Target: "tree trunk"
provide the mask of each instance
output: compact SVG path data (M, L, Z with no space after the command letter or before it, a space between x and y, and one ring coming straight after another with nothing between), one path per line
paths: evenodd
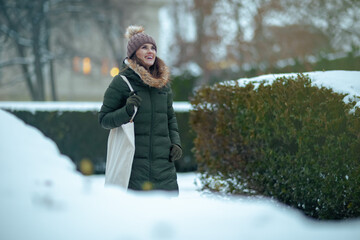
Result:
M52 101L58 101L57 92L56 94L55 74L54 69L53 56L51 56L51 58L49 61L49 75L50 81L51 95ZM47 50L50 54L51 52L51 27L49 21L50 20L45 20L45 27L47 35L46 38L46 44Z
M31 76L28 67L30 65L26 64L22 64L21 66L22 72L24 76L26 84L29 90L31 98L34 101L39 100L38 98L37 89L34 85L31 79ZM22 46L20 44L16 43L18 54L19 52L20 57L25 58L24 50Z
M36 80L38 88L38 99L36 100L44 101L45 99L45 87L42 69L41 57L40 48L40 41L39 37L40 31L40 26L36 24L34 24L33 35L33 51L35 59L34 60L34 66L36 78Z
M33 43L32 47L34 56L34 67L36 78L37 85L38 89L38 100L43 101L45 101L45 86L41 59L42 55L41 50L41 28L43 17L43 2L40 2L38 6L38 11L34 18L32 20L32 39Z
M22 72L24 76L26 84L29 90L30 94L32 100L37 100L37 96L38 96L36 89L32 82L30 73L27 64L22 64L21 66ZM8 23L8 28L12 30L14 32L18 32L18 27L12 20L8 14L5 8L5 3L1 0L0 1L0 6L4 6L0 8L1 11ZM18 53L21 58L26 58L24 47L19 43L18 39L15 39L14 43L16 47Z

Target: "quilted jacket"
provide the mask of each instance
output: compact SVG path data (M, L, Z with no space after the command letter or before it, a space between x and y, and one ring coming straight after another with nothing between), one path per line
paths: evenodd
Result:
M170 150L171 144L176 144L181 147L177 121L173 107L172 92L169 83L170 75L168 69L164 63L158 58L162 71L162 75L158 78L154 78L146 69L129 59L126 60L123 66L124 69L120 74L127 77L136 94L142 98L142 102L134 119L135 137L135 153L129 185L129 189L140 190L148 189L178 191L176 171L174 163L169 160ZM102 127L107 129L116 128L129 121L131 117L126 110L126 101L131 91L120 75L116 75L105 92L102 106L99 115L99 121Z

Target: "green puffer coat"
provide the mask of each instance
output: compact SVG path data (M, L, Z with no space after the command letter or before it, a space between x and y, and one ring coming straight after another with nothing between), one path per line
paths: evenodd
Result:
M135 153L129 185L129 189L140 190L146 189L178 191L177 177L174 163L169 160L171 143L181 146L176 117L173 107L172 93L169 83L170 75L168 69L161 59L158 58L163 73L160 78L154 78L141 66L129 59L125 61L127 69L119 74L126 76L137 95L143 99L134 120L135 136ZM102 127L109 129L121 126L123 124L129 122L131 116L127 113L125 105L130 92L129 88L120 75L115 76L104 95L103 104L99 113L99 121Z

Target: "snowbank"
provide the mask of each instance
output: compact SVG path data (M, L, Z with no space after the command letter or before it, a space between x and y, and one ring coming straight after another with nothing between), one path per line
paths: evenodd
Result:
M74 239L186 239L332 239L360 239L360 221L340 222L315 222L306 218L301 214L278 203L267 200L239 198L229 198L225 199L202 196L195 192L192 183L196 175L179 175L180 195L177 199L161 193L126 193L116 188L104 188L102 177L84 177L78 173L70 159L60 154L54 143L35 128L26 125L9 113L0 110L0 195L0 239L35 239L39 240Z

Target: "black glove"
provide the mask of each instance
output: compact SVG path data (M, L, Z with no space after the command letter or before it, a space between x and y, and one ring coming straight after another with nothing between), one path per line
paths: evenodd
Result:
M127 98L126 103L126 110L129 115L129 116L133 115L134 111L134 106L138 107L142 104L141 103L142 100L140 96L134 94L134 92L131 92L129 97Z
M173 162L180 159L182 155L182 151L181 147L175 144L172 144L170 150L170 161Z

